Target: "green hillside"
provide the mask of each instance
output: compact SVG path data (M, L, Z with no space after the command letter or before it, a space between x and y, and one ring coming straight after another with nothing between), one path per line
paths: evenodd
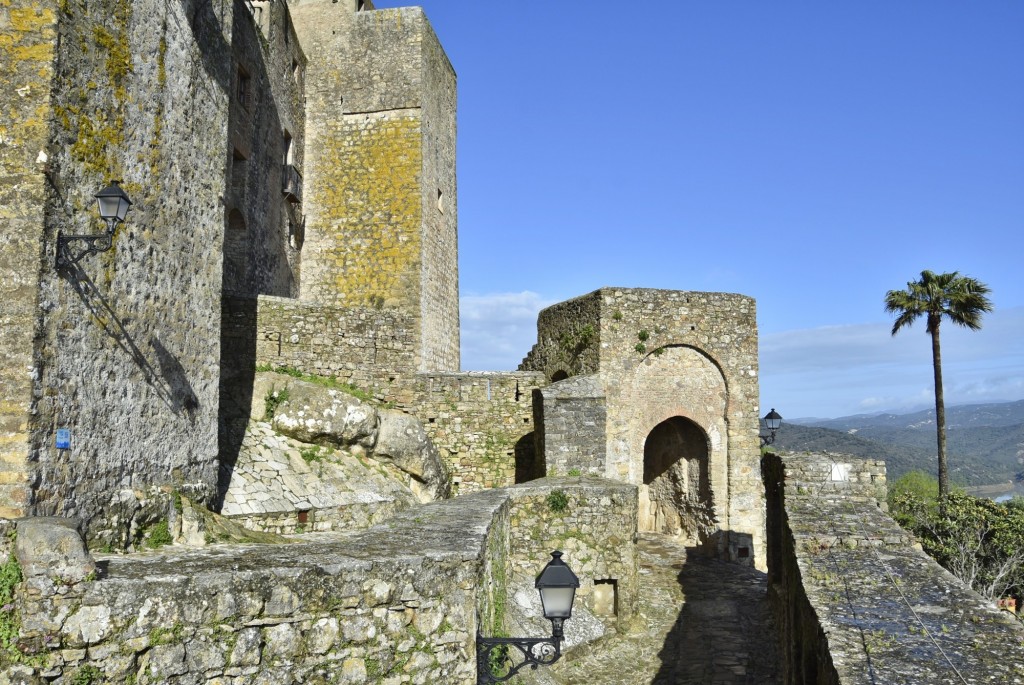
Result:
M890 478L894 479L913 469L935 474L936 469L936 437L932 411L905 415L857 416L826 420L813 420L814 426L785 422L777 435L775 446L782 450L837 452L864 458L878 458L886 461ZM957 484L967 486L1003 483L1015 478L1024 470L1021 459L1024 454L1024 423L1018 419L1023 402L956 407L950 410L951 419L947 433L947 447L951 478Z

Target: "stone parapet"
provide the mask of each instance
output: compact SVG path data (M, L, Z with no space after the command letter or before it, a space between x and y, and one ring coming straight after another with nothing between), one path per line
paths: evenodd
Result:
M514 535L510 537L511 587L520 589L532 586L539 569L550 560L550 552L557 549L564 552L566 560L581 579L581 586L577 592L577 603L612 625L624 630L637 611L638 601L638 566L636 541L637 521L637 490L635 486L592 477L551 477L509 488L511 503L510 520ZM544 627L542 623L537 623L538 630Z
M291 544L215 545L200 549L175 547L129 556L97 555L95 573L68 577L34 572L17 599L24 627L17 646L32 664L7 668L7 676L74 682L89 675L97 682L147 684L242 683L424 683L469 684L475 682L475 640L478 629L488 636L507 629L507 604L515 591L531 585L554 545L561 545L582 582L580 607L586 607L596 585L613 578L625 618L636 596L636 563L627 541L635 535L635 487L592 479L565 479L522 488L492 490L407 510L385 524L356 534L315 534L295 538ZM547 498L557 491L566 497L567 507L554 516ZM30 550L21 563L35 569ZM64 535L74 527L57 526L57 534ZM520 539L520 529L539 532Z
M872 683L929 684L938 683L1009 683L1024 679L1024 671L1018 658L1024 636L1020 623L984 600L922 552L913 539L882 510L884 463L828 454L770 455L765 458L763 468L768 501L769 593L780 629L785 684L858 685Z

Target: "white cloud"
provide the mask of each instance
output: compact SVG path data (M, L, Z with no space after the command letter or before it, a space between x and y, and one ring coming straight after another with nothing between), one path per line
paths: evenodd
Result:
M760 338L761 393L765 406L775 406L785 417L817 416L828 417L888 410L914 410L934 404L930 343L922 321L892 337L890 323L883 322L787 331L765 335ZM982 331L973 332L947 325L942 329L944 385L948 405L1024 399L1024 307L992 312L984 318ZM555 302L533 291L462 296L461 301L462 368L466 370L503 371L516 369L536 341L536 322L539 311Z
M482 295L466 295L460 298L461 317L462 369L467 370L500 371L515 370L536 341L536 325L538 313L555 302L529 290L518 293L497 293Z
M891 337L891 324L882 323L836 326L769 334L760 338L761 396L784 413L781 406L786 405L790 416L837 416L871 411L917 409L934 403L930 340L921 321ZM1014 308L987 314L981 331L971 331L946 324L942 330L943 376L947 405L1024 399L1024 308Z

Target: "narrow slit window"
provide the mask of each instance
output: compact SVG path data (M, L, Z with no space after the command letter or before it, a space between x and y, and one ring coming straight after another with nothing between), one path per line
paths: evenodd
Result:
M250 105L251 93L251 79L249 73L243 66L239 65L237 70L236 99L242 106L248 109Z
M289 132L286 130L283 135L283 163L287 165L294 165L294 150L293 139Z

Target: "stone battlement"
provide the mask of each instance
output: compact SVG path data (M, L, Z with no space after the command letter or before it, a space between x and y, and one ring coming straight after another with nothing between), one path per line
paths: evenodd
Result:
M794 685L891 683L930 685L936 683L1009 683L1024 679L1024 670L1018 657L1024 640L1024 627L1009 614L996 609L931 559L884 511L884 463L829 454L767 455L764 472L768 503L769 593L779 626L785 683Z

